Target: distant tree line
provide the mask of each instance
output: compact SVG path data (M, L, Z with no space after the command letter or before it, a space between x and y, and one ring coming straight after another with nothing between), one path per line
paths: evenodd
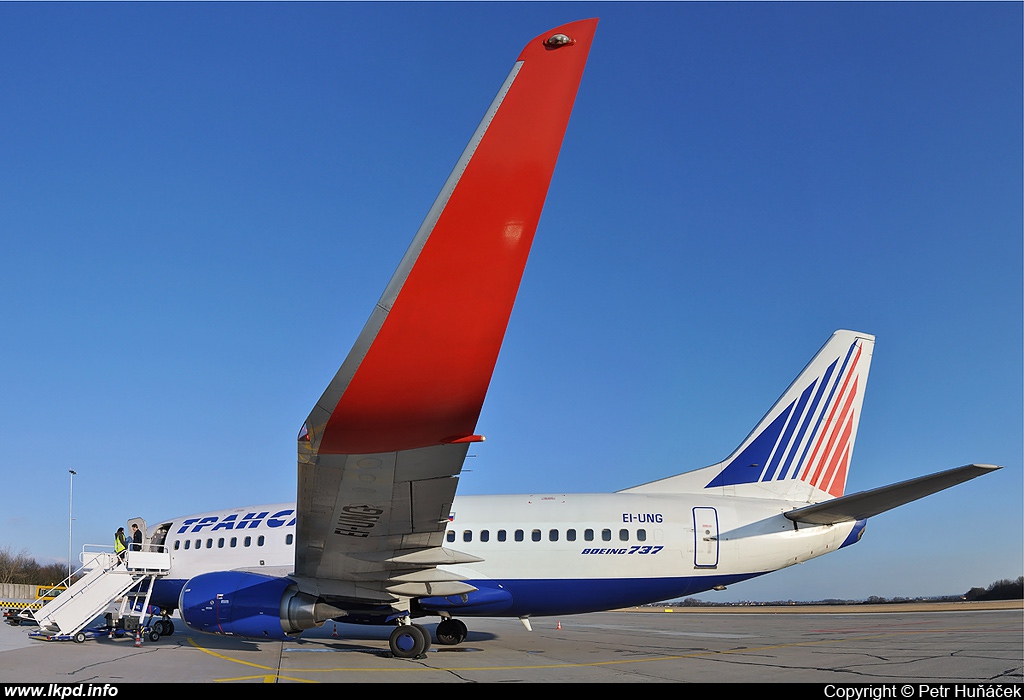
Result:
M14 554L10 547L0 547L0 583L45 585L61 583L67 576L67 565L61 563L45 565L41 565L24 551Z
M997 581L989 585L987 589L976 587L971 589L964 596L966 600L976 600L980 601L997 600L1007 600L1024 598L1024 575L1015 580L1003 579Z
M930 597L901 597L887 598L879 596L871 596L863 600L829 599L814 601L798 601L790 600L765 602L755 601L747 601L740 603L719 603L690 598L670 604L679 607L710 607L755 605L760 606L819 605L899 604L925 601L932 602L1013 600L1024 599L1024 575L1014 580L1002 579L990 584L987 588L975 587L966 593L961 595Z

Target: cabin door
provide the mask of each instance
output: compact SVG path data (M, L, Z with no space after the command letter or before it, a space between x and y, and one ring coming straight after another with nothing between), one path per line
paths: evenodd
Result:
M716 509L709 507L694 507L693 511L694 527L694 566L700 568L713 568L717 567L719 555L718 522Z

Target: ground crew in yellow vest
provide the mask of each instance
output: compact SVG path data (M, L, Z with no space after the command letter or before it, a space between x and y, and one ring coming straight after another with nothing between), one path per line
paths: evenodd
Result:
M124 559L126 550L127 548L125 532L123 527L119 527L115 534L115 543L114 548L116 553L120 559Z

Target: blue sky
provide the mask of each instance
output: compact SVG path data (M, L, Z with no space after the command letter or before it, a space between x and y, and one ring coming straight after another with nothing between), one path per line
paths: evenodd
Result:
M835 328L875 333L877 341L848 493L974 462L1001 463L1006 469L873 519L857 547L705 597L716 600L953 594L1024 573L1022 225L1022 6L1018 3L526 3L98 4L0 3L0 391L0 466L8 494L0 521L0 545L47 560L68 556L68 469L74 468L74 545L105 543L128 516L155 520L227 506L294 500L296 431L347 352L462 148L526 41L567 20L602 18L478 430L489 439L472 450L460 493L608 492L719 461L735 447Z

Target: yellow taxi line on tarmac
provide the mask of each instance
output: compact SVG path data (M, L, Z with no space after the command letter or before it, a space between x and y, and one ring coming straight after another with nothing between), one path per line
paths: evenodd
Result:
M275 683L279 680L304 683L317 683L319 681L272 674L264 674L262 675L246 676L231 678L218 679L214 681L219 683L238 682L244 682L253 680L262 679L262 683Z
M548 664L458 667L438 667L411 665L400 668L375 669L363 667L295 668L289 669L289 673L309 673L314 674L352 672L370 673L451 672L469 672L527 670L550 670L572 668L595 667L672 661L734 654L755 653L779 649L875 639L912 634L930 634L936 630L906 630L845 638L837 638L749 647L718 651L710 650L677 655L589 662ZM191 637L187 641L198 650L220 659L268 671L272 673L241 677L220 679L216 682L229 682L263 678L266 684L276 679L314 683L319 681L300 679L290 676L277 675L271 667L230 657L200 646Z
M412 668L383 669L347 668L335 667L322 669L289 669L293 673L355 672L363 671L384 672L407 672L411 670L429 670L447 671L451 669L436 669L416 667ZM274 668L261 664L240 660L211 650L201 646L192 638L187 638L188 643L198 650L219 659L273 672ZM286 680L301 680L272 673L232 679L221 679L216 682L225 682L233 680L250 680L256 678L280 678Z

